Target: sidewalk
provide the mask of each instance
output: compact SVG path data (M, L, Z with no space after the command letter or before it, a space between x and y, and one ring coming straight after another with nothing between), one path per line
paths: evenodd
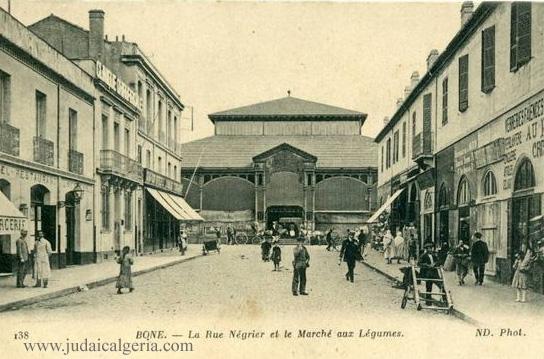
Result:
M92 288L115 282L119 271L119 266L115 261L111 260L102 263L74 266L57 270L52 270L48 288L32 288L35 283L31 275L27 275L25 279L26 288L15 288L16 276L0 277L0 312L19 308L19 307L36 303L44 300L62 296L77 292L87 287ZM177 264L201 256L201 245L190 244L185 255L181 256L177 250L149 255L135 257L135 262L132 268L133 276L137 276L148 272Z
M483 286L475 286L472 272L465 278L466 284L459 287L456 272L444 272L446 285L451 294L454 307L454 315L473 324L500 324L504 325L511 324L513 319L520 321L541 321L544 316L544 295L529 291L527 304L515 302L515 290L509 286L497 283L486 277ZM383 254L374 250L370 250L364 264L374 269L393 280L402 281L402 274L398 268L409 265L403 261L399 264L385 264ZM410 309L410 301L405 310ZM403 292L399 290L399 298Z

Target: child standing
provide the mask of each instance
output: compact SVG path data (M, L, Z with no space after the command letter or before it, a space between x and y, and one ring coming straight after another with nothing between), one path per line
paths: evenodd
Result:
M134 289L132 281L131 267L134 263L133 259L129 254L130 249L129 246L125 246L122 250L121 256L117 259L117 263L120 264L120 273L117 280L116 286L117 290L117 294L122 294L122 288L129 288L129 292L132 292Z
M272 248L272 254L271 258L274 264L274 271L280 271L281 253L281 249L278 244L278 241L276 240L273 241L274 244Z

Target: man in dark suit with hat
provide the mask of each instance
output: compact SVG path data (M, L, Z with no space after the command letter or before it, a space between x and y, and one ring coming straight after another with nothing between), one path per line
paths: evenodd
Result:
M472 245L471 252L471 261L473 265L473 270L475 278L475 285L483 285L484 276L485 270L485 266L489 259L489 252L488 248L487 243L482 240L482 234L479 232L475 232L473 236L475 241Z
M293 251L294 256L293 263L294 272L293 270L292 292L295 297L300 293L302 295L309 295L305 290L306 284L306 270L309 265L310 256L305 246L303 245L304 241L304 237L298 237L297 240L297 244Z
M344 261L347 265L348 271L345 275L346 279L354 283L354 269L356 264L356 260L358 257L359 248L357 244L354 239L354 232L350 231L347 238L342 242L342 246L340 251L340 255L339 259Z
M433 283L436 284L439 289L443 288L440 282L437 282L432 279L440 279L437 268L438 264L438 258L433 249L434 246L432 242L426 242L424 246L424 250L423 254L419 257L418 265L420 268L420 272L419 277L425 279L430 279L425 281L425 289L426 293L431 293L432 289ZM422 297L426 298L426 305L432 305L431 298L431 294L426 294Z

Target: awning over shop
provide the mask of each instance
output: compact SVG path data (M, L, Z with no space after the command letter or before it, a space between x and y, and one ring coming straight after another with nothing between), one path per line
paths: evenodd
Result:
M18 234L21 229L26 229L27 225L27 219L4 194L0 191L0 235L13 234Z
M190 207L182 197L178 196L165 192L150 188L147 188L147 190L156 201L160 203L162 207L166 209L172 216L178 220L187 221L205 221L195 210Z
M393 195L389 197L386 201L372 216L367 222L368 223L372 223L376 222L379 217L386 209L390 207L394 200L401 194L404 189L404 188L397 190Z

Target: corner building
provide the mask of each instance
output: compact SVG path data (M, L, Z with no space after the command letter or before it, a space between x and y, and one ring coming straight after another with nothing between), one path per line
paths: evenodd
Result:
M439 243L447 240L452 247L461 239L469 242L472 233L480 230L492 253L486 269L486 275L500 282L509 283L512 277L512 266L515 254L519 251L522 243L530 241L538 249L542 250L539 240L544 237L536 225L543 210L542 195L544 189L543 162L544 116L544 21L544 3L483 3L473 12L471 2L464 2L461 10L462 27L443 52L428 58L428 71L410 92L397 111L376 138L379 148L380 160L379 193L382 198L393 197L400 185L410 189L407 197L419 204L415 214L422 238ZM405 126L412 131L406 138L410 152L406 159L396 161L395 133L402 132ZM533 290L544 292L543 266L535 264L531 285ZM397 212L398 224L402 224L402 202L394 200L391 212ZM417 174L415 186L409 183L414 173ZM411 188L415 188L416 195L412 195Z

